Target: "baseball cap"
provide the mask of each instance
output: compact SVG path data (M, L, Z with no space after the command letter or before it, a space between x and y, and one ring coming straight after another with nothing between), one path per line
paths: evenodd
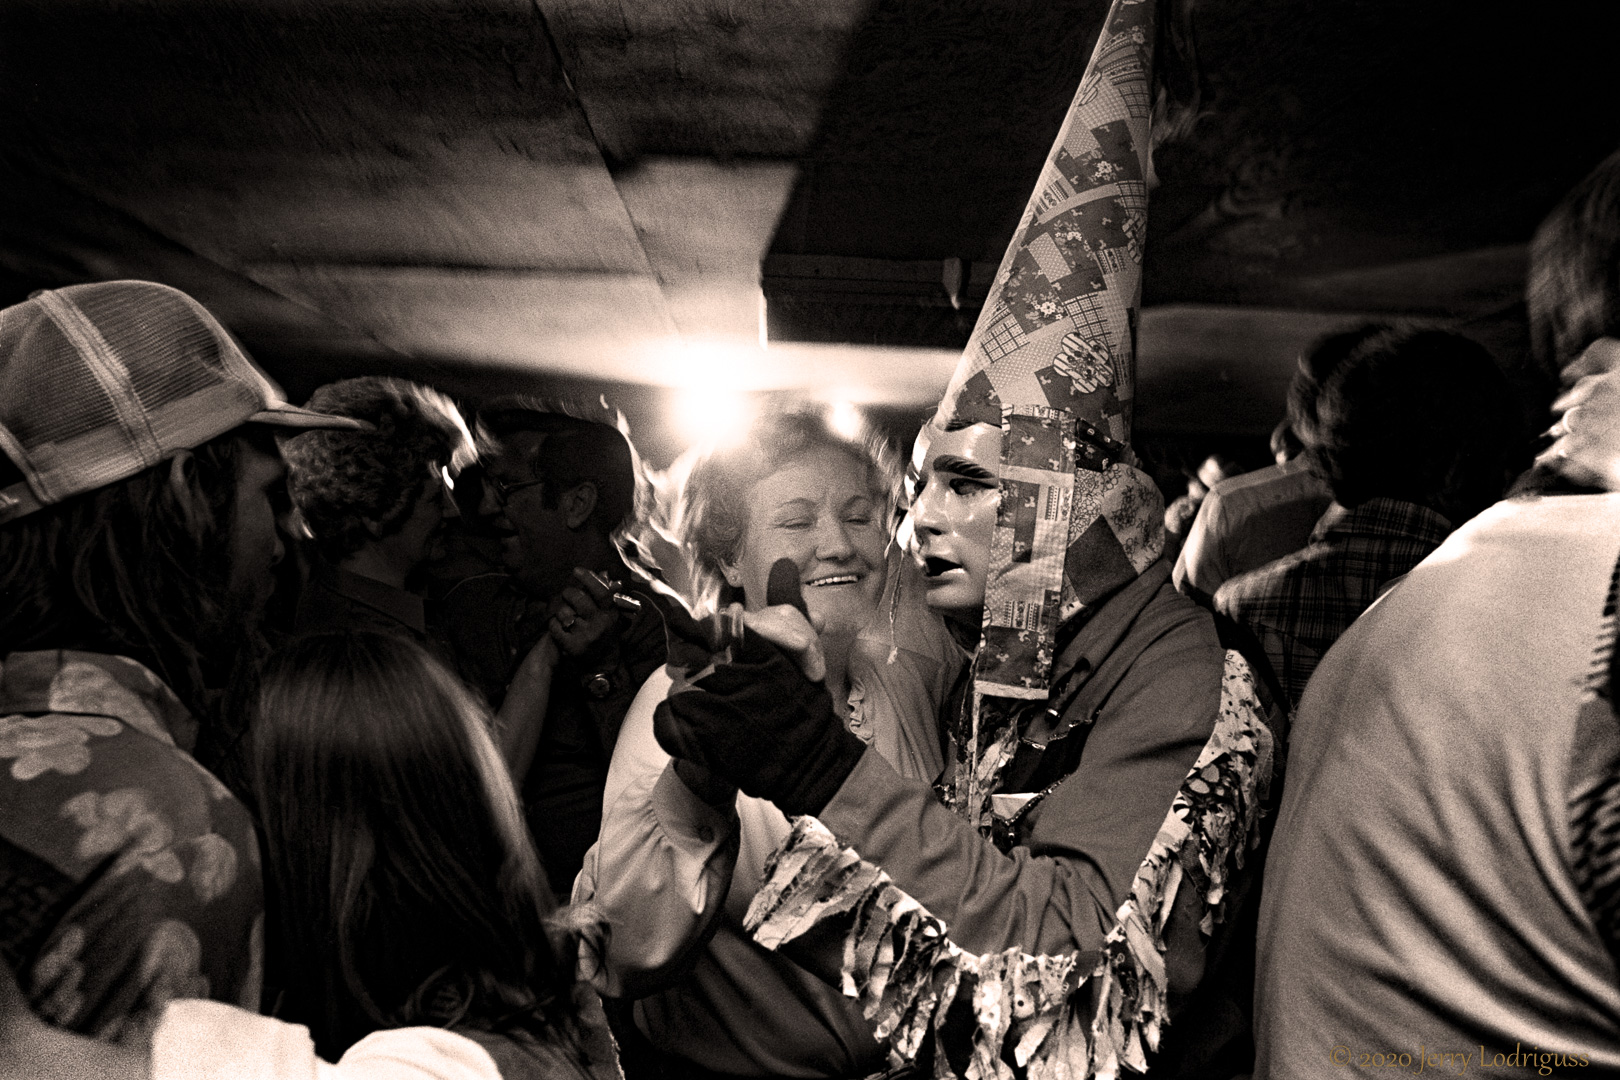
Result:
M369 429L363 421L323 414L288 404L275 384L252 363L231 335L200 303L177 289L153 282L122 280L44 290L0 311L0 449L21 471L25 480L0 490L0 524L76 495L114 483L248 423L303 429L326 428Z

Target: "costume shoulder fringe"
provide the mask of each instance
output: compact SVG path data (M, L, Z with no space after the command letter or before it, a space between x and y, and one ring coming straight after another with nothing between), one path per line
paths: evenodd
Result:
M1014 1080L1009 1058L1033 1080L1082 1080L1118 1077L1124 1068L1143 1073L1168 1021L1165 928L1184 878L1190 877L1203 906L1200 930L1207 937L1221 920L1228 876L1259 842L1260 807L1269 784L1273 743L1248 665L1236 652L1227 652L1217 727L1175 797L1094 964L1082 967L1080 954L1031 955L1014 948L982 955L967 953L949 939L947 926L811 816L794 819L791 833L766 864L765 879L746 916L745 925L763 947L775 949L831 917L854 914L843 948L842 992L858 1001L896 1065L913 1059L931 1031L935 1039L956 997L969 994L974 1025L966 1080ZM954 1076L945 1047L936 1045L935 1070L938 1080Z

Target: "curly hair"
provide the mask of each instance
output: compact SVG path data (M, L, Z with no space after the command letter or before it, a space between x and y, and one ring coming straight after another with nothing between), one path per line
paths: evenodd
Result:
M866 470L870 492L880 505L880 520L890 524L899 499L900 471L897 453L884 440L868 432L851 439L834 431L820 410L770 412L756 419L740 442L711 450L696 460L681 486L674 530L693 567L696 596L691 598L700 608L733 599L721 567L736 562L749 521L749 495L755 484L813 449L828 448L843 452Z
M382 537L398 531L409 517L428 477L443 466L459 470L474 458L471 436L456 406L445 395L426 386L391 377L371 376L338 381L317 389L306 407L325 413L367 420L375 426L375 432L324 430L307 432L287 441L282 450L289 467L289 490L323 557L334 564L359 551L372 536L366 522L380 523Z

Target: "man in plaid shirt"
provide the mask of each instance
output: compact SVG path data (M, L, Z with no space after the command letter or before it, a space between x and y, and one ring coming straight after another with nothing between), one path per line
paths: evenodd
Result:
M1312 427L1301 433L1311 468L1329 484L1336 501L1315 527L1308 547L1224 583L1213 597L1216 609L1245 625L1258 637L1291 704L1297 706L1313 670L1331 645L1391 582L1421 562L1454 528L1500 497L1506 483L1508 456L1517 443L1515 414L1506 381L1485 349L1463 336L1443 331L1386 329L1370 334L1324 380Z

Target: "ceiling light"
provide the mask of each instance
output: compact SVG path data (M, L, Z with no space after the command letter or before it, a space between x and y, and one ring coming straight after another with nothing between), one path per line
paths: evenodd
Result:
M674 398L672 409L675 427L688 446L725 446L738 444L746 434L754 412L750 399L745 394L705 389L680 391Z
M854 440L859 438L864 430L863 419L858 409L849 401L837 401L829 407L827 418L829 427L836 433L845 439Z

